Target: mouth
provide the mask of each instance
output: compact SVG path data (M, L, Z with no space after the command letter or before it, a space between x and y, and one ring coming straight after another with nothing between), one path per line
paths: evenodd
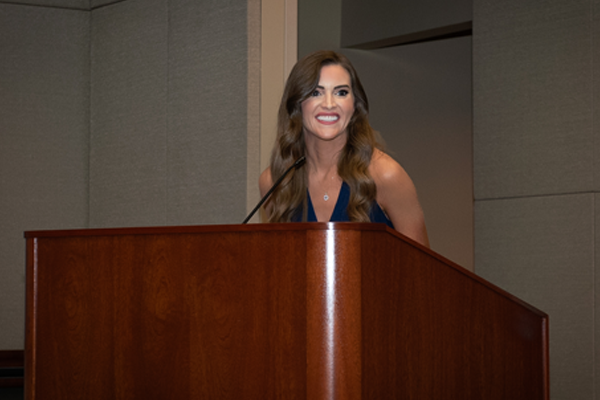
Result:
M340 118L340 116L336 114L320 114L322 115L317 115L316 119L321 122L326 123L333 123L337 122Z

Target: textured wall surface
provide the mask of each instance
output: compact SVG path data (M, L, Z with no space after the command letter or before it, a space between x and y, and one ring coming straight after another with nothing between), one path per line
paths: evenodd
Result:
M168 185L169 195L167 215L169 224L212 223L239 223L244 219L246 210L247 82L247 0L199 2L192 0L170 0L169 63L169 97L168 101L169 125L168 156L169 168Z
M598 180L599 130L596 118L600 109L598 48L600 23L600 2L596 0L552 0L536 3L514 0L502 2L475 0L473 26L474 118L475 260L475 271L481 275L550 314L551 395L553 399L590 399L598 397L599 333L595 316L598 310L598 224Z
M0 4L0 257L0 349L23 349L25 278L25 244L22 233L27 230L79 228L87 226L88 185L89 79L89 14L85 12L35 7Z
M243 221L246 208L247 108L247 1L235 1L214 3L177 0L131 0L92 11L92 100L90 206L90 226L124 226L235 223Z
M339 49L341 41L342 17L342 0L329 0L325 2L317 0L299 0L298 5L298 55L300 59L311 52L326 49Z
M594 194L575 194L570 195L529 197L480 201L476 201L475 226L476 237L475 270L479 275L537 307L550 315L551 399L593 399L594 345L594 275Z
M248 196L258 197L259 139L259 56L260 8L256 0L208 1L176 0L79 1L79 6L58 1L43 6L0 3L0 219L0 349L23 349L25 261L24 230L127 226L240 223L246 215Z
M474 156L475 168L475 196L480 199L578 192L592 190L594 180L591 81L593 75L589 1L557 1L547 1L543 9L515 1L490 3L478 7L475 20L476 60L474 91L477 113L474 123L477 150Z
M166 0L154 0L138 1L132 0L96 10L92 12L91 81L91 143L90 166L90 227L161 225L166 223L167 195L167 134L168 48L167 44L168 18Z

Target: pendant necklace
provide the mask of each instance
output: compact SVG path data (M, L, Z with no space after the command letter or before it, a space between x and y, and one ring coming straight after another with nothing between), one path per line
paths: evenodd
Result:
M323 197L324 201L328 201L329 199L328 192L328 188L327 188ZM334 177L334 176L332 176L331 178L333 181ZM330 186L329 184L328 186Z
M324 175L324 177L322 180L318 181L320 187L325 189L324 192L323 199L326 203L330 198L328 194L329 190L331 186L331 182L335 179L336 172L331 176L331 180L327 178L332 171L332 169L336 167L335 163L334 165L329 168ZM337 173L337 168L336 171Z

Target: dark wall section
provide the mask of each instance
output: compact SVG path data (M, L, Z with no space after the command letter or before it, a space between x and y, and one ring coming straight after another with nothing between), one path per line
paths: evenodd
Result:
M451 1L435 0L398 0L394 1L378 0L363 1L359 0L343 0L342 5L341 47L353 47L372 42L384 41L391 38L414 34L425 31L442 31L446 27L456 26L461 29L472 20L472 0L455 0Z

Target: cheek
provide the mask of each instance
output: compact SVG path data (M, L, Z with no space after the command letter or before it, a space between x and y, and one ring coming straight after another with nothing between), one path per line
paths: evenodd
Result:
M355 108L353 103L349 103L345 108L345 114L347 115L348 119L352 118L355 112Z
M343 105L344 110L345 114L349 116L349 118L353 116L355 112L355 100L354 96L350 96Z

